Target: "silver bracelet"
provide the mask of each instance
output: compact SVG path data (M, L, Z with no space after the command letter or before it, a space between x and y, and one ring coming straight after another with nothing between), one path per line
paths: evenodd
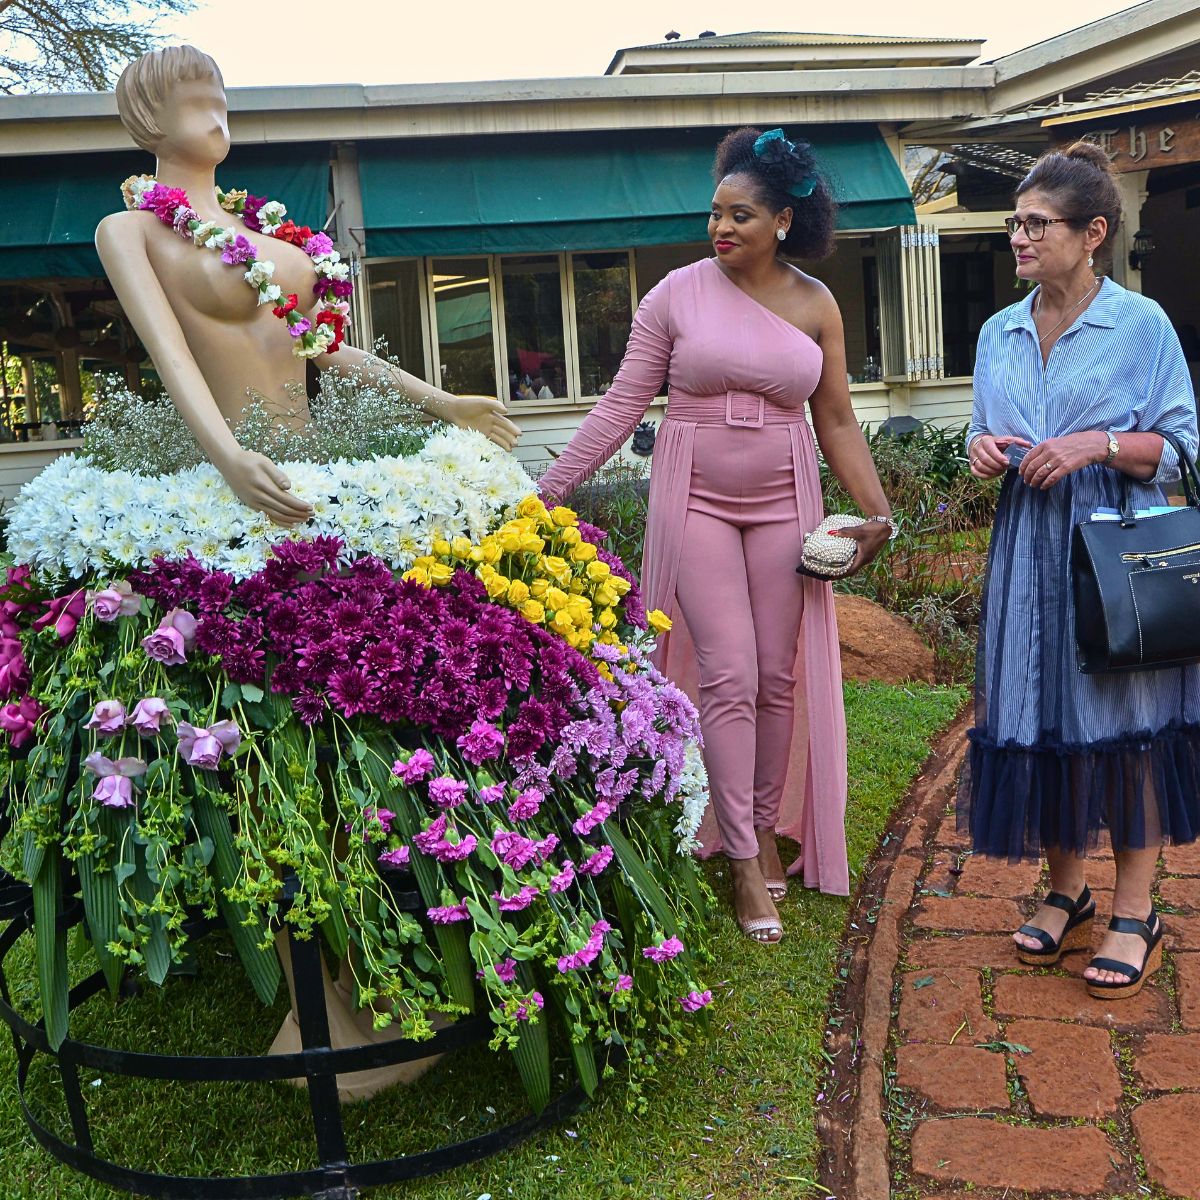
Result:
M892 517L879 514L877 515L871 515L864 518L864 523L871 522L877 522L887 524L890 530L888 541L894 540L898 536L899 530L899 523Z

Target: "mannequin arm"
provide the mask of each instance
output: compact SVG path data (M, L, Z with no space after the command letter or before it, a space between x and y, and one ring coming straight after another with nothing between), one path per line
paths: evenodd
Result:
M311 506L289 494L290 483L285 475L265 456L241 448L227 425L189 348L181 328L148 257L145 242L146 221L135 213L120 213L107 216L96 230L96 247L108 277L125 312L150 355L171 398L206 455L242 501L281 525L294 526L311 516Z
M511 451L519 439L521 430L505 415L505 405L496 398L479 396L454 396L362 349L344 345L335 353L322 355L315 360L319 369L346 373L357 368L368 381L385 383L403 392L431 416L465 428L476 429L506 451Z

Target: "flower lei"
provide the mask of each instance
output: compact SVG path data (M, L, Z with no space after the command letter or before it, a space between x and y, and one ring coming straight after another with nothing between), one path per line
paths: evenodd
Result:
M127 209L149 211L181 237L203 247L220 252L225 264L247 267L243 277L256 291L259 304L273 303L273 315L284 320L294 342L293 353L300 358L314 358L325 352L335 352L344 340L345 321L350 311L348 300L354 291L349 269L327 235L285 219L287 210L281 203L250 195L246 191L215 192L223 210L240 217L248 229L297 245L311 258L318 277L313 292L320 307L314 318L298 310L299 300L296 294L283 295L282 289L271 281L276 266L271 261L257 258L254 243L236 231L201 219L191 206L185 190L162 185L149 175L128 177L121 187Z

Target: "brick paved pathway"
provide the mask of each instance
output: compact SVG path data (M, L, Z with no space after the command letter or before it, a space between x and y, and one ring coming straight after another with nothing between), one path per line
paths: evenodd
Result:
M1032 913L1045 884L1034 865L1011 866L970 856L949 812L940 818L946 793L928 798L936 811L926 813L924 860L907 917L899 922L900 951L894 976L896 1007L888 1056L883 1116L890 1135L895 1194L950 1200L989 1200L1029 1193L1074 1196L1175 1196L1200 1200L1200 845L1165 850L1157 894L1166 928L1166 964L1135 999L1103 1001L1088 997L1080 976L1090 955L1072 952L1053 969L1026 968L1016 959L1008 933ZM1089 867L1089 882L1097 900L1096 942L1109 919L1114 863L1103 853Z

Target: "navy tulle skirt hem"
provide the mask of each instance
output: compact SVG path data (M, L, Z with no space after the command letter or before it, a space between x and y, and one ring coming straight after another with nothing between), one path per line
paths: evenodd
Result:
M1039 745L996 744L977 729L971 730L959 801L959 826L969 832L975 852L1015 861L1039 857L1049 848L1083 855L1106 837L1115 850L1138 849L1168 841L1185 844L1200 836L1200 725L1170 726L1154 734L1131 735L1083 745L1070 745L1045 739Z

